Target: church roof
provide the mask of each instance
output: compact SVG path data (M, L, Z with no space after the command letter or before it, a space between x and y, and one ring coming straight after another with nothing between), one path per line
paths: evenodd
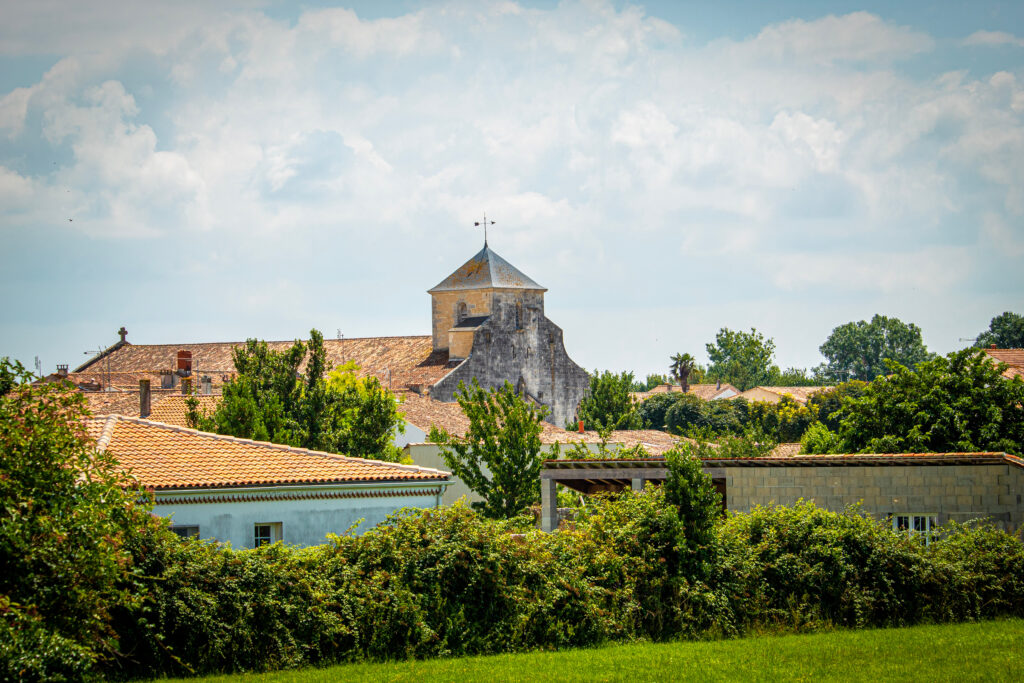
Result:
M489 288L522 289L547 291L546 289L521 272L485 245L483 249L435 287L428 291L428 293Z

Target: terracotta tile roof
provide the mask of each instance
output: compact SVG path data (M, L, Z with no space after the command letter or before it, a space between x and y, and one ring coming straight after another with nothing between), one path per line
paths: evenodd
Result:
M1000 452L953 452L949 453L853 454L801 455L784 458L765 457L761 458L709 458L702 461L707 467L727 467L816 466L847 465L851 466L884 465L904 466L909 465L1010 464L1024 469L1024 458ZM643 467L659 467L665 461L662 457L621 460L549 460L544 463L544 469L571 469L592 468L597 469L630 468L635 463Z
M186 418L188 409L186 402L188 397L180 394L175 394L162 399L156 404L152 406L148 420L178 426L187 427L188 423ZM214 412L221 399L221 395L199 395L195 397L199 400L199 411L209 415ZM136 405L136 414L139 409Z
M1011 379L1018 376L1024 377L1024 349L985 349L985 353L1000 362L1005 363L1009 366L1003 374L1003 376Z
M713 400L724 394L729 394L728 398L738 396L741 392L731 384L724 383L719 386L718 384L693 384L689 385L687 394L695 395L704 400ZM650 391L642 392L632 392L631 395L635 401L642 402L655 395L681 392L681 386L677 384L673 385L664 384L656 387Z
M831 388L827 386L799 386L793 387L771 386L758 386L741 393L740 396L749 400L754 401L760 400L763 401L778 402L783 396L788 395L800 404L805 404L810 396L822 390Z
M81 392L87 403L92 414L97 416L111 414L117 414L135 417L139 417L140 405L140 397L138 391L115 390L117 391L85 391ZM173 396L180 396L177 390L157 390L151 391L151 408L167 398Z
M112 415L88 420L87 429L101 451L110 452L143 486L156 490L165 490L269 485L423 481L447 481L449 474L438 470L350 457L207 433L147 420Z
M360 367L359 376L376 376L384 386L399 390L415 385L431 386L451 371L458 363L450 363L446 352L433 352L431 336L410 336L406 337L380 337L324 340L329 366L336 367L348 361L355 361ZM231 351L246 342L143 345L126 344L108 353L111 371L125 374L140 373L155 379L153 387L159 386L160 371L177 368L177 352L183 350L192 352L193 374L197 377L209 374L217 386L235 371ZM108 361L105 357L91 361L80 368L82 373L99 378L104 376ZM269 348L280 351L291 347L295 341L267 341ZM137 377L126 383L138 386Z
M765 457L791 457L799 454L802 444L798 442L799 443L780 443Z
M470 422L457 402L447 403L410 393L406 393L402 396L404 401L399 409L405 416L405 420L427 433L433 425L444 429L455 436L464 436L469 429ZM542 443L566 443L582 441L595 444L600 439L592 432L581 434L565 430L545 422L541 422L542 430L541 437Z

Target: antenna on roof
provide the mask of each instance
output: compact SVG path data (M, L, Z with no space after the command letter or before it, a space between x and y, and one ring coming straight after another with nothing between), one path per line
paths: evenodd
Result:
M478 227L482 225L484 229L485 239L484 247L487 247L487 228L488 224L492 225L495 224L495 221L489 221L486 217L486 212L484 212L482 221L474 222L474 226Z

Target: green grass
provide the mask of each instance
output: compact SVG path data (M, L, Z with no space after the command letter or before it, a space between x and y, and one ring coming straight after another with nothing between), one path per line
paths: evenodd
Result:
M531 683L554 681L792 681L868 681L876 683L902 681L1024 681L1024 620L1003 620L983 623L761 637L725 641L619 645L585 650L371 664L358 664L266 674L212 677L202 680L238 683L242 681L317 683L331 681L375 681L426 683L433 681L516 681Z

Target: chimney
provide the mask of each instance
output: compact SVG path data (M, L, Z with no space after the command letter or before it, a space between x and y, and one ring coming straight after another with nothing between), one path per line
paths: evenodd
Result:
M127 332L126 328L123 326L119 329L118 333L120 337L120 343L124 344L126 341Z
M140 379L139 382L140 404L140 418L147 418L151 412L151 402L150 379Z
M578 424L578 433L583 433L585 432L584 425L584 421L579 419Z
M991 344L990 347L990 349L994 350L998 348L996 344Z
M57 364L57 375L62 378L66 378L68 375L68 364Z
M182 395L191 395L192 391L192 382L191 378L183 378L181 382L181 391Z
M203 376L201 379L201 393L204 395L210 395L213 393L212 388L212 378L209 376Z
M720 390L721 388L721 382L720 378L719 378L716 383L716 390Z

